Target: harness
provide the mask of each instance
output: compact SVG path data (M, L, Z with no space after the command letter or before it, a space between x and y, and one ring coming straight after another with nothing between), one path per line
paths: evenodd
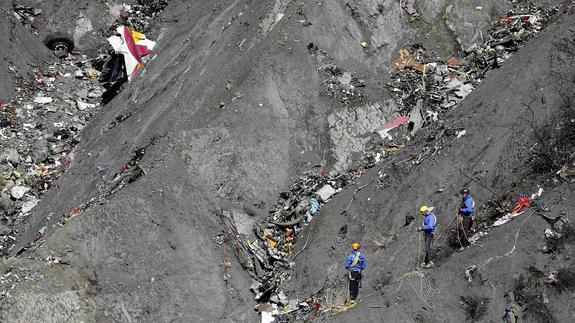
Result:
M359 262L361 253L359 252L357 252L349 268L349 272L348 276L350 281L352 281L359 280L357 281L361 282L361 276L357 277L355 277L353 273L358 273L356 274L361 275L361 270L354 270L353 267L355 267Z
M361 253L359 251L357 254L356 252L354 259L351 264L350 267L350 271L352 271L352 268L356 266L358 263L359 262Z

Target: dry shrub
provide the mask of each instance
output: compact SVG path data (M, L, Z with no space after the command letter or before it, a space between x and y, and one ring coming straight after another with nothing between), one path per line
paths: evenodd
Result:
M489 298L482 298L475 296L468 296L466 297L462 296L461 299L466 315L467 320L476 321L480 320L484 316L487 311L487 307L489 302Z
M575 243L575 226L570 223L566 223L563 227L560 233L562 235L558 238L547 239L546 245L547 253L559 253L566 249L566 245Z
M546 295L545 288L546 276L543 272L532 266L528 268L527 273L522 274L517 278L515 279L513 289L516 302L524 308L524 319L540 322L556 322L547 305L549 301Z
M575 270L568 268L562 268L557 271L556 277L556 281L553 285L556 289L558 293L562 293L567 291L572 292L575 290Z

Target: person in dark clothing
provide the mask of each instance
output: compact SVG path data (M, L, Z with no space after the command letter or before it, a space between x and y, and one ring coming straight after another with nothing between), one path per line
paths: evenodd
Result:
M432 213L430 208L424 205L420 209L420 211L423 216L423 227L419 227L417 231L423 231L424 233L425 251L424 268L431 268L434 266L434 262L432 260L432 247L434 239L434 235L436 224L436 216Z
M345 267L349 272L349 290L350 298L346 305L354 305L359 292L359 288L361 281L362 276L362 272L365 268L367 264L364 254L359 251L360 247L359 242L352 242L352 252L348 256L345 263Z
M460 192L462 196L462 200L458 210L459 215L461 216L463 233L460 238L461 246L460 250L464 250L466 248L470 245L468 238L473 235L473 215L474 211L475 203L473 199L470 195L468 189L462 189Z

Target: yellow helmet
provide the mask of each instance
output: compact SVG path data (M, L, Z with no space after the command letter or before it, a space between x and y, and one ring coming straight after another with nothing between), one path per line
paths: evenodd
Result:
M420 207L420 212L427 212L429 211L429 207L425 205L424 205Z
M359 242L353 242L352 245L351 244L353 250L357 250L361 248L359 247L361 247Z

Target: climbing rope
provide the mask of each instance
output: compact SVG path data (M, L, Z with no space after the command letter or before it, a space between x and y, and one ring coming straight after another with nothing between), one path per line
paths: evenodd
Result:
M428 307L432 308L434 307L430 300L437 291L432 287L430 282L420 270L416 269L403 275L395 281L399 281L399 285L397 289L393 293L397 293L403 285L403 280L406 279L410 285L414 292ZM414 286L412 280L410 278L420 278L420 285L419 290Z
M421 236L418 232L418 254L415 266L415 268L411 271L405 273L395 281L400 283L398 287L394 293L397 293L401 288L403 283L403 279L405 278L414 277L424 277L424 276L420 269L421 247Z
M421 251L422 241L421 234L418 234L418 252L417 259L414 270L405 273L395 281L400 283L397 289L392 293L396 293L402 288L404 279L406 279L416 295L420 298L425 305L433 309L433 304L431 304L430 300L436 292L432 287L431 284L422 271L420 266L421 262ZM420 278L420 284L419 289L415 287L411 279L412 278Z
M436 292L429 281L421 271L420 269L421 247L421 235L418 235L418 254L415 269L405 273L395 281L400 283L397 288L393 293L397 293L402 288L404 279L406 279L415 293L428 307L433 308L433 304L430 303L430 300ZM478 265L477 268L479 270L484 267L492 261L498 259L512 255L516 248L519 234L523 226L529 218L540 210L534 210L522 220L523 221L515 233L515 239L512 248L507 252L501 255L491 257L485 260ZM457 224L458 236L460 228L464 238L467 239L463 224L462 218L457 213L455 216L437 236L438 240L452 224L457 219ZM420 278L420 285L419 289L416 288L410 278ZM484 245L480 243L475 243L482 248ZM556 197L553 197L550 202L554 201ZM461 239L459 239L460 244L461 246Z
M420 268L421 249L421 234L418 234L418 255L415 270L419 270Z
M445 232L446 231L447 231L454 221L457 220L458 216L457 213L456 215L445 227L439 234L440 235L437 235L436 239L439 240L439 239Z
M526 216L525 215L524 219L517 230L515 234L514 243L511 249L507 252L501 255L495 256L493 256L485 260L477 265L477 269L479 270L484 267L491 262L491 261L510 256L512 255L516 248L517 243L519 234L523 226L526 222L531 216L532 215L540 211L540 210L536 209L531 212ZM550 200L550 204L554 201L557 196L555 196Z

